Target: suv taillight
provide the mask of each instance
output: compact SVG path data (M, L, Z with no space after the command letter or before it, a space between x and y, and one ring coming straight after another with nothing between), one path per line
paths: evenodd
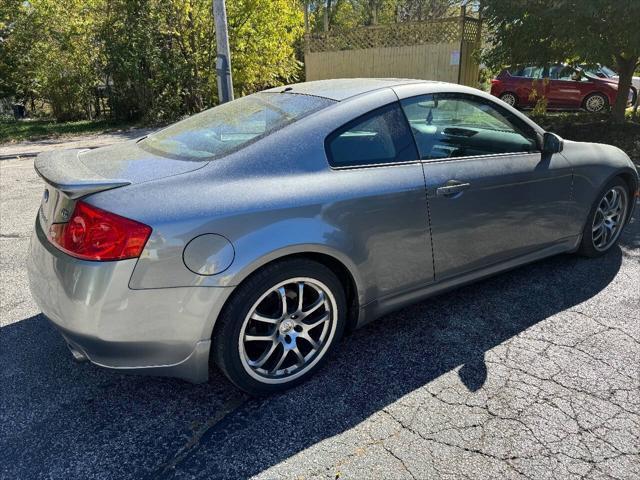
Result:
M86 260L100 261L119 260L139 257L152 230L149 226L97 208L82 201L78 201L68 223L53 224L49 230L49 239L55 246L71 256Z

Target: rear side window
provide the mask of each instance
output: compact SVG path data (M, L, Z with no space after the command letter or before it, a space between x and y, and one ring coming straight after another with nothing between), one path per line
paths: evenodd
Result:
M335 103L335 101L321 97L290 93L260 92L215 107L176 123L150 136L139 143L141 147L163 156L189 160L210 160L238 150L253 142L310 114Z
M327 137L325 146L329 162L333 167L384 164L417 160L418 156L413 139L405 118L397 102L375 110L344 125Z
M515 67L508 70L510 75L518 77L533 78L542 78L543 74L543 67L531 66Z

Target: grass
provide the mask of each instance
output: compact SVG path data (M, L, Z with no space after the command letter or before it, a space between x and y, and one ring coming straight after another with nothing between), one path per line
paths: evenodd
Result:
M109 120L102 120L92 121L84 120L80 121L59 123L49 120L24 120L16 121L12 119L6 120L1 118L0 123L0 143L15 142L26 140L37 140L45 138L60 137L58 136L98 133L129 128L136 125L131 123L116 122Z

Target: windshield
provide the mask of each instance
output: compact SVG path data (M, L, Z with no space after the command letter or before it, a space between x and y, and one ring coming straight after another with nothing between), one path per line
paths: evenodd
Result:
M307 115L333 104L335 101L325 98L298 94L265 92L247 96L215 107L176 123L146 138L139 144L144 148L165 156L197 160L206 160L224 155L237 150Z
M600 68L609 78L618 76L617 72L616 72L610 68L605 66L601 66Z
M598 66L596 67L583 67L583 70L587 73L593 76L603 78L612 78L618 76L617 72L608 67L604 66Z

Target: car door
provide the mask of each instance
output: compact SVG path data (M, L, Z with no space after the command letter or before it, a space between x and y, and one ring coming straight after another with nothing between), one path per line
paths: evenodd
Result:
M560 242L572 235L567 217L571 186L571 167L562 155L543 156L539 150L537 134L532 127L512 113L488 99L469 94L445 93L402 98L403 94L399 92L403 109L411 126L423 164L428 200L436 281L499 264Z
M353 249L349 255L355 259L366 286L367 298L372 300L395 295L434 282L433 259L429 234L427 204L423 171L414 140L395 94L390 93L397 100L353 119L330 134L325 141L325 149L331 169L330 185L347 185L350 191L345 200L333 201L325 206L323 215L337 225L349 241L342 241Z
M547 89L548 106L555 108L579 108L584 95L584 91L589 88L588 82L588 78L583 76L572 67L561 65L554 65L549 68L549 83Z

